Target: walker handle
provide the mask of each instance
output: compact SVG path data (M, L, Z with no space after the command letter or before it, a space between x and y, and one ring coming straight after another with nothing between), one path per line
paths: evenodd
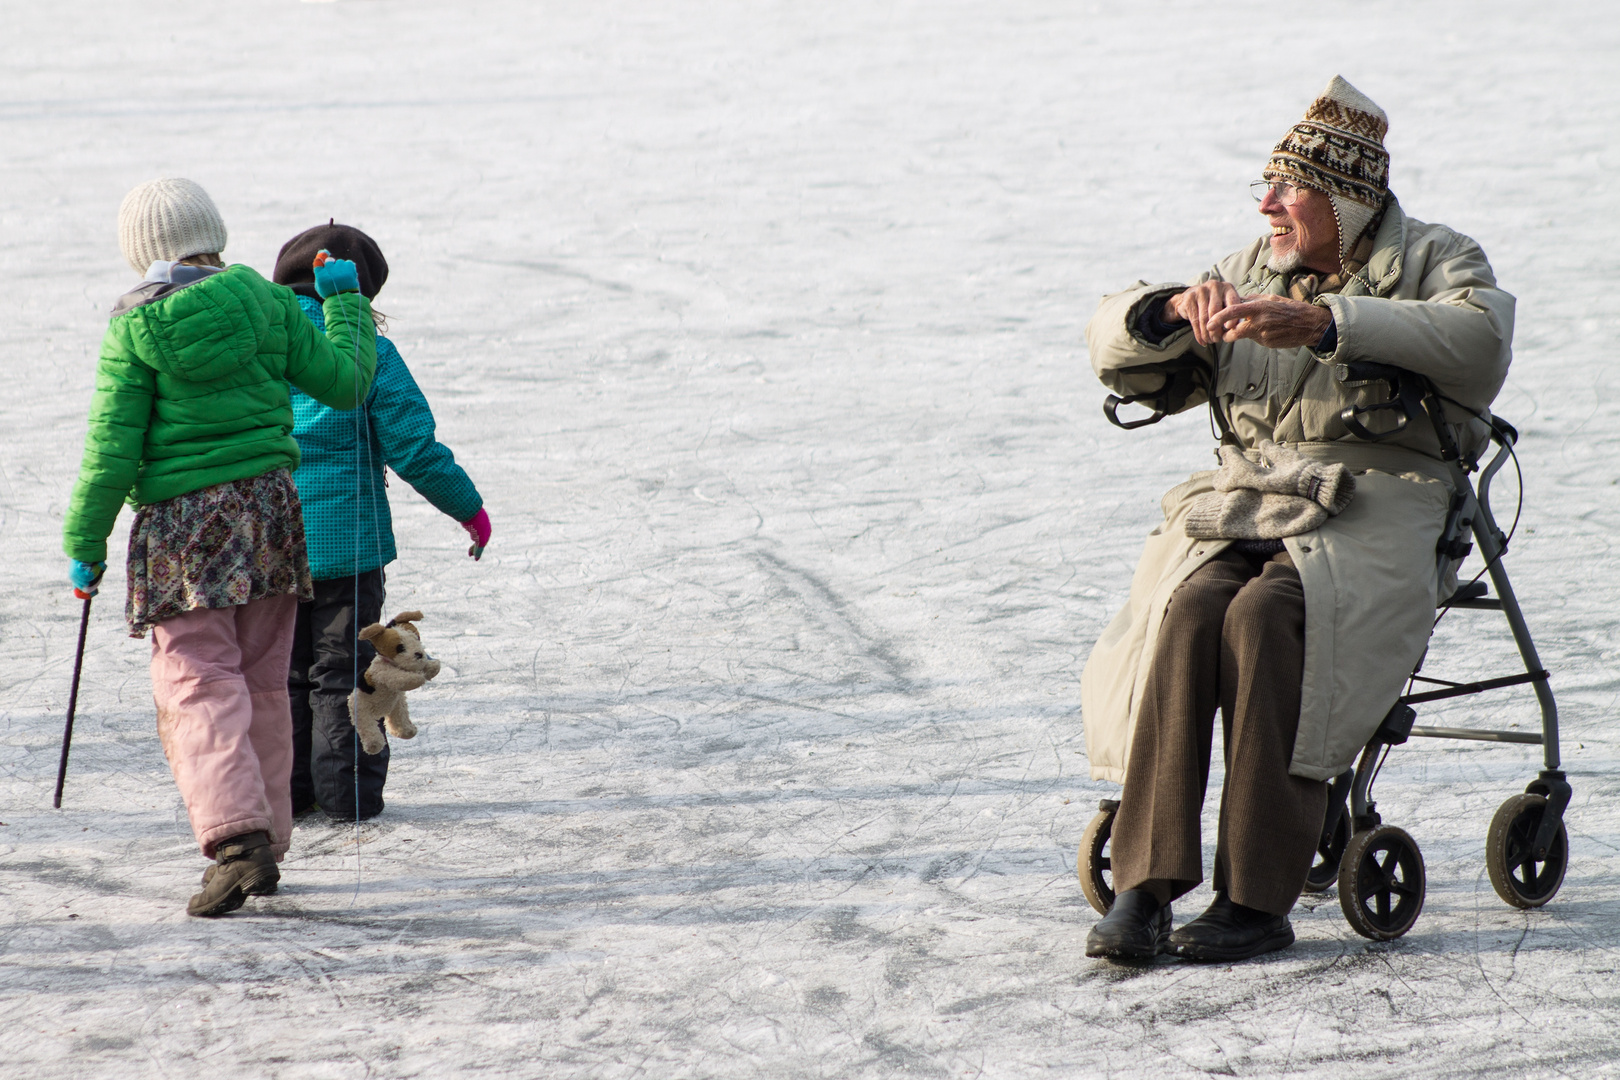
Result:
M1414 376L1400 368L1374 362L1354 361L1334 365L1334 377L1342 383L1382 381L1390 388L1391 400L1366 406L1347 405L1340 412L1340 419L1354 436L1367 441L1376 442L1387 440L1404 432L1413 416L1422 408L1422 392ZM1373 431L1362 420L1381 414L1393 414L1394 426L1384 431Z
M1116 426L1126 430L1130 430L1154 424L1165 418L1169 413L1162 407L1164 398L1163 390L1149 394L1140 394L1124 396L1109 394L1105 401L1103 409L1108 420ZM1144 401L1149 402L1153 411L1147 417L1134 420L1121 420L1117 415L1118 406L1138 403Z
M1211 379L1209 371L1197 357L1189 353L1165 362L1137 366L1129 372L1135 375L1158 374L1164 379L1158 390L1128 395L1108 394L1103 407L1106 418L1117 427L1129 430L1157 423L1169 415L1186 407L1189 399L1200 390L1208 391ZM1152 410L1148 416L1134 420L1121 420L1117 414L1119 406L1142 403Z

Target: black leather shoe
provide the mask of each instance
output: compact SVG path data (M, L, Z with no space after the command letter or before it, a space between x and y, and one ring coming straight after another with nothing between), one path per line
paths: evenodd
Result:
M1223 891L1202 915L1169 935L1168 951L1181 958L1203 962L1226 962L1243 960L1288 947L1295 942L1295 935L1287 915L1274 915L1233 903Z
M1171 930L1172 913L1170 904L1160 905L1150 891L1134 889L1119 893L1111 910L1092 929L1088 935L1085 952L1088 957L1102 957L1117 960L1150 960L1163 951Z

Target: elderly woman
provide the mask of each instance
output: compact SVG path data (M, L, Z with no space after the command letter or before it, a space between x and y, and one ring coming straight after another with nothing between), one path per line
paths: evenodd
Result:
M1327 780L1346 769L1381 721L1426 646L1441 576L1435 550L1452 495L1435 430L1419 423L1387 442L1359 441L1339 418L1342 408L1379 401L1383 386L1338 382L1335 364L1371 360L1425 375L1445 398L1454 437L1465 450L1484 445L1486 426L1472 414L1489 407L1510 366L1514 299L1499 288L1480 246L1464 235L1408 217L1388 189L1387 118L1373 102L1337 76L1274 150L1254 190L1269 233L1186 284L1140 284L1103 300L1086 333L1097 377L1120 394L1152 392L1165 384L1169 361L1198 364L1204 377L1177 407L1210 403L1221 435L1221 470L1196 475L1163 498L1165 520L1149 537L1126 605L1101 635L1083 673L1082 700L1092 776L1125 784L1111 842L1116 904L1088 935L1087 955L1131 960L1169 951L1192 960L1231 961L1286 947L1295 939L1287 915L1303 887L1326 811ZM1215 901L1201 917L1173 931L1170 904L1203 880L1200 820L1217 710L1223 720L1226 769L1213 878Z

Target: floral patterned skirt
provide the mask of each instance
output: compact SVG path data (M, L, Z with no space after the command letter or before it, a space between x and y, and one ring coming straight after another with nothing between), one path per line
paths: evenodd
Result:
M168 618L199 608L215 609L241 605L270 596L292 594L305 601L313 596L299 497L289 469L278 469L257 477L223 483L138 508L129 537L127 620L131 637L144 637L148 628Z

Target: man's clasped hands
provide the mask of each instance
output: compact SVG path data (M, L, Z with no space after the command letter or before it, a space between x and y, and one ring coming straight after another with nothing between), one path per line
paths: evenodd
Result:
M1245 299L1228 282L1210 281L1189 288L1168 298L1163 305L1161 319L1167 323L1189 322L1198 345L1249 338L1268 348L1284 349L1317 345L1333 320L1331 312L1324 306L1273 295L1261 295Z

